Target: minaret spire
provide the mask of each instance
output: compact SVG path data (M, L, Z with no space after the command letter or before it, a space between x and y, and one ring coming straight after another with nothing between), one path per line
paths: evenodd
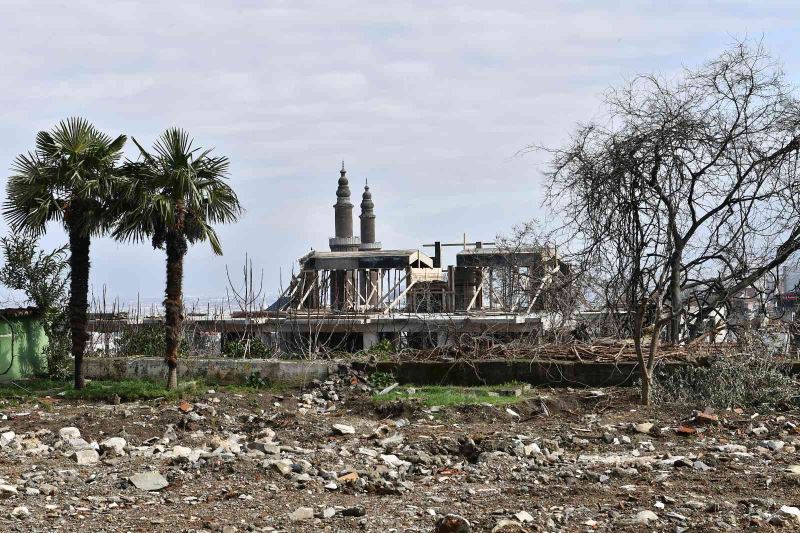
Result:
M381 243L376 241L374 203L372 199L372 194L368 184L368 180L365 180L365 184L364 191L362 196L360 220L361 240L360 250L381 250Z
M358 249L359 241L358 237L353 237L353 224L352 215L353 205L350 200L351 191L350 190L345 168L343 160L336 194L337 200L333 207L335 210L335 236L329 240L331 251L354 251Z

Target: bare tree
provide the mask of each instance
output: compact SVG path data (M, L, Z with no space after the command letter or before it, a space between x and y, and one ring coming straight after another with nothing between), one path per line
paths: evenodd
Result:
M653 368L662 335L672 343L685 343L708 333L707 322L745 288L754 287L762 278L785 262L800 248L800 175L797 167L800 144L800 106L780 67L761 45L742 42L696 70L685 69L679 78L670 81L654 75L640 76L624 86L607 93L607 121L579 126L568 146L554 151L547 196L550 206L563 215L566 240L581 267L607 280L606 305L626 308L642 372L642 400L647 404Z

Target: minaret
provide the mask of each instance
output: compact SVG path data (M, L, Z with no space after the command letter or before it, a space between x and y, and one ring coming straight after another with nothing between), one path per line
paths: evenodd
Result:
M360 239L353 236L353 224L352 215L353 205L350 201L350 191L349 184L344 166L343 161L336 194L337 196L337 201L334 205L335 213L335 237L329 239L329 243L331 251L358 251Z
M381 243L376 241L374 205L372 198L372 194L367 182L364 189L364 192L362 196L360 222L361 236L361 243L359 249L363 251L372 250L381 250Z

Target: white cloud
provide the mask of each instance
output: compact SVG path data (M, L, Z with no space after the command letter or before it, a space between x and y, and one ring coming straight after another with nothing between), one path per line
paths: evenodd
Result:
M32 148L35 132L73 114L83 115L110 133L127 132L148 145L166 126L179 125L190 131L198 142L232 158L232 180L248 211L240 224L221 229L226 258L215 258L204 244L190 250L185 288L188 295L222 294L226 285L224 264L239 264L247 249L265 269L266 282L277 281L279 267L285 273L309 247L324 248L332 230L334 194L340 159L346 160L355 196L368 176L375 197L379 237L386 246L413 247L433 239L459 239L462 233L487 241L514 224L540 214L542 154L516 157L517 151L532 143L559 144L577 121L592 118L599 110L602 91L642 71L673 72L712 56L736 37L764 35L766 44L784 57L789 74L799 70L798 57L792 54L798 8L785 2L725 7L695 3L503 2L492 5L482 1L344 2L107 2L5 1L0 6L0 159L8 167L15 154ZM102 239L93 245L92 284L128 300L138 293L158 300L163 284L163 254L144 245L128 247ZM50 244L64 240L56 230L46 239Z

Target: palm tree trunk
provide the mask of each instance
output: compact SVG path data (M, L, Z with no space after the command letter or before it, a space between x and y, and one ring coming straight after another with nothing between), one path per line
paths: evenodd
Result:
M165 358L168 369L167 388L172 389L177 388L177 372L178 350L181 338L182 312L182 294L183 260L187 250L187 242L183 235L174 231L169 231L166 238L167 269L166 298L164 302L165 308L165 319L166 351Z
M69 314L72 345L71 350L75 365L74 374L74 387L81 390L84 386L83 367L83 359L86 343L89 337L87 330L88 319L87 315L88 305L88 287L90 264L89 256L90 242L90 237L79 234L75 229L69 229L70 255L69 261L70 271L70 283Z

